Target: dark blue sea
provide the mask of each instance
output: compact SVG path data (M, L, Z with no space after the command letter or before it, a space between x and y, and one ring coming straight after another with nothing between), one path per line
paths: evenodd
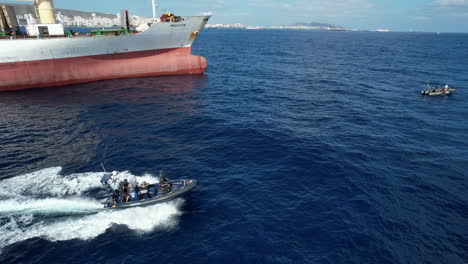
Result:
M36 89L0 93L0 263L289 263L468 263L468 34L332 32L281 30L205 30L192 51L205 56L210 63L207 72L200 76L155 77L104 81L57 88ZM190 196L150 207L96 212L102 206L95 196L102 191L99 181L102 174L101 161L109 171L117 170L127 178L156 180L160 170L165 170L169 178L190 177L199 180L199 186ZM458 89L454 95L443 97L423 97L419 93L426 81L442 86L446 83Z

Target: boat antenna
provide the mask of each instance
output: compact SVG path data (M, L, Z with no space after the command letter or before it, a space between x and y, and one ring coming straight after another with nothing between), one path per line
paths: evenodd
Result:
M107 172L102 162L101 161L101 165L105 173L107 173Z

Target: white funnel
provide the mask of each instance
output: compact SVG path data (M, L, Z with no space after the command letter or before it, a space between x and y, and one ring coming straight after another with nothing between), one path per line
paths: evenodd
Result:
M53 0L15 0L18 1L23 1L34 2L35 8L36 8L36 12L41 24L54 24L56 23L54 7L53 6Z
M37 4L37 8L39 15L41 23L42 24L54 24L56 23L55 12L53 5L53 0L36 0Z

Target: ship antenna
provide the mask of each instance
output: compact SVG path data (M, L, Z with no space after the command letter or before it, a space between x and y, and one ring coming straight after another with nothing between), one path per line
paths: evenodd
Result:
M105 173L107 173L107 172L102 162L101 161L101 165Z
M156 0L152 0L152 7L153 15L153 19L156 20L157 13L156 12L157 7Z

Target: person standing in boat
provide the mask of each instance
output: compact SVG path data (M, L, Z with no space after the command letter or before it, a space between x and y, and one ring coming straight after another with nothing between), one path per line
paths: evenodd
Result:
M160 181L159 182L160 188L163 193L169 193L171 190L171 184L165 176L165 175L161 173Z
M123 197L125 202L128 202L130 198L130 194L129 183L127 180L128 179L124 179L123 183L122 181L123 191Z
M129 191L129 184L126 178L123 182L121 182L119 187L120 195L122 199L123 202L128 202L130 198Z

